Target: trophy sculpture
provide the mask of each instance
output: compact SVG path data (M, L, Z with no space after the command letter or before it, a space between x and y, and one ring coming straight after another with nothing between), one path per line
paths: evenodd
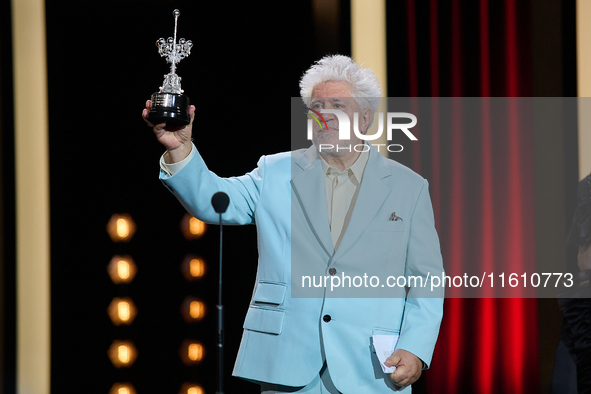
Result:
M175 21L174 34L174 38L170 37L165 41L162 37L155 43L161 56L166 58L167 63L171 63L170 73L165 75L163 86L159 87L159 91L151 95L152 106L148 115L150 122L154 124L165 123L169 126L184 126L190 124L190 117L188 113L189 105L189 98L183 94L180 83L181 79L175 72L177 64L184 58L189 56L192 45L192 41L181 38L178 43L176 42L177 30L177 21L180 14L180 10L176 9L173 12Z

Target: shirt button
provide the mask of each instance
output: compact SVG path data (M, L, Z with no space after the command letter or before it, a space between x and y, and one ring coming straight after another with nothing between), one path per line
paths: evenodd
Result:
M329 274L334 276L337 272L336 268L332 267L329 270Z
M331 321L331 316L327 314L328 315L324 315L323 317L323 321L327 323Z

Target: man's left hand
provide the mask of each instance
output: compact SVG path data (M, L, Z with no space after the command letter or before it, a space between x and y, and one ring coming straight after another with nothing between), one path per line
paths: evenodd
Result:
M396 384L403 387L413 384L420 376L422 372L422 361L415 355L403 349L398 349L385 361L385 365L389 367L392 366L396 366L395 372L390 375L391 380Z

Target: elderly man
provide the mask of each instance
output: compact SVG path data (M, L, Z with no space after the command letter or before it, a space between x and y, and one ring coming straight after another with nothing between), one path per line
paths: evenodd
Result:
M210 203L212 194L222 190L230 196L230 204L223 218L226 224L257 224L259 255L257 277L233 374L260 383L263 393L388 393L394 390L411 391L410 386L430 363L442 316L442 297L428 297L418 288L400 288L388 293L388 286L350 286L351 278L374 277L386 284L386 277L403 278L413 275L421 278L443 272L441 257L426 180L400 164L385 158L359 137L369 129L377 109L381 88L372 71L360 67L348 57L337 55L323 58L311 67L300 80L302 98L312 114L321 114L323 121L313 129L313 145L308 149L261 157L255 170L240 177L221 178L209 171L191 140L192 124L180 130L168 131L165 124L152 125L157 138L167 149L161 159L161 180L190 213L204 221L216 223L218 218ZM350 287L333 293L326 287L306 286L304 278L318 278L328 281L338 278ZM342 111L351 121L351 140L340 140L338 114L334 110ZM381 364L376 353L376 334L391 344L388 360ZM146 122L151 102L142 114ZM386 367L396 367L392 374Z

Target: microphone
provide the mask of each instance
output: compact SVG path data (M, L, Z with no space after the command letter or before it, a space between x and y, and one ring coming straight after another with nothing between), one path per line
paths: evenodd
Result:
M217 314L218 320L217 324L218 354L218 365L216 394L224 394L224 388L223 390L224 381L223 377L224 363L224 316L222 300L222 248L223 234L222 215L227 209L230 200L228 195L223 192L216 192L212 197L211 202L215 212L219 214L220 236L219 265L218 295Z
M216 213L220 213L220 214L225 212L229 204L229 197L226 193L222 192L216 192L213 196L211 201L214 209Z

